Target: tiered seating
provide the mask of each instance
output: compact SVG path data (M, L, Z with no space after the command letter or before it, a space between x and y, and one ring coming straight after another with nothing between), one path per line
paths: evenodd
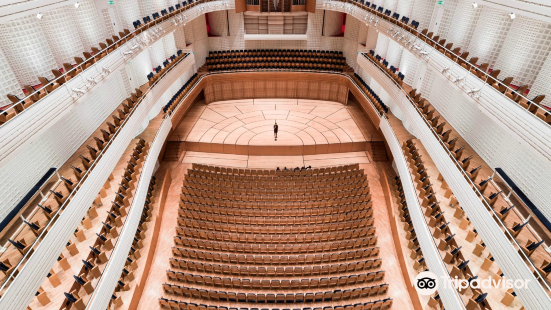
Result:
M315 309L389 309L393 301L386 297L389 285L384 282L385 271L380 270L382 262L378 257L371 199L367 178L357 164L340 167L289 171L236 169L193 164L183 184L173 248L166 282L163 286L164 296L158 300L162 309L237 309L276 308L278 304L291 304L295 308L311 307Z
M369 85L363 81L363 80L359 75L355 73L353 77L357 84L359 84L364 93L366 94L377 108L381 114L386 113L388 113L388 108L375 92L371 89Z
M178 104L186 95L189 90L191 90L196 83L199 79L197 73L195 73L176 93L163 108L163 113L172 112L174 109Z
M398 71L392 66L391 65L388 69L388 63L387 61L382 59L379 55L375 55L374 51L370 50L368 54L363 54L365 58L366 57L372 59L375 64L389 75L391 76L393 80L401 86L403 85L403 80L405 76L400 72L396 73Z
M383 14L383 8L364 0L346 0L352 1L364 9L375 15L392 23L413 34L426 42L443 54L474 74L476 76L502 93L506 96L551 125L551 114L545 109L543 109L538 106L546 96L541 94L529 100L520 96L525 95L525 91L528 89L528 85L522 85L515 90L512 86L513 77L507 77L500 81L497 78L502 71L498 69L490 69L488 63L478 64L478 57L472 57L469 59L469 51L462 52L460 47L453 48L453 43L446 43L446 39L442 38L438 35L434 36L433 32L429 32L428 29L423 29L420 33L417 29L420 23L407 17L403 15L401 19L398 13L391 14L391 10L387 10Z
M177 55L173 55L171 56L163 62L163 66L162 68L159 64L155 69L154 67L154 71L148 74L147 77L149 81L150 86L167 71L171 69L172 66L178 61L188 56L190 54L185 53L185 54L181 51L183 50L177 50Z
M131 33L128 29L124 29L123 32L119 32L119 36L114 35L110 38L106 39L106 43L99 42L100 49L92 47L90 52L83 52L84 58L80 57L74 57L76 64L64 63L62 69L64 73L57 69L52 69L55 80L51 81L44 77L37 77L42 84L40 87L34 87L31 85L23 85L28 96L24 98L20 98L15 95L9 94L7 96L12 103L13 108L6 111L0 110L0 124L4 123L36 102L43 98L48 94L58 88L66 82L82 72L107 55L131 39L135 34Z
M137 89L128 98L124 100L111 116L111 121L106 121L104 125L100 126L99 136L93 136L93 143L87 145L87 152L79 155L82 166L78 165L70 165L74 173L74 178L69 176L61 177L62 182L51 188L36 207L36 211L29 214L31 214L21 226L30 226L32 234L29 234L27 229L18 229L18 233L9 240L13 246L8 247L0 256L0 268L6 276L12 272L13 268L22 258L33 243L50 221L57 220L57 214L60 208L66 201L72 197L71 193L78 190L77 184L85 175L95 167L94 163L98 158L103 150L107 149L110 146L109 141L114 138L118 130L128 116L138 105L139 101L143 94L142 90Z
M342 52L332 51L298 50L243 50L221 51L210 51L206 61L206 66L209 71L224 71L247 70L303 70L334 71L341 72L345 69L346 61Z

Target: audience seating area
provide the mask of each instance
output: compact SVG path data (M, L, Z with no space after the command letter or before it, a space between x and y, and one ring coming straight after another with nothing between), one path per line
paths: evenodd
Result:
M382 70L387 72L392 78L393 80L401 86L403 84L403 80L405 77L401 72L395 73L398 71L392 65L389 69L388 66L388 62L380 57L378 54L376 56L373 50L370 50L368 54L363 54L365 58L366 57L371 58Z
M346 61L342 52L332 51L298 50L243 50L221 51L210 51L206 61L206 66L209 71L224 71L247 70L303 70L332 71L343 72L346 66Z
M170 69L175 63L181 59L185 58L190 54L186 53L183 53L182 50L178 50L177 55L173 55L171 56L163 62L162 67L159 64L155 69L154 67L153 72L150 72L147 76L147 77L149 81L149 85L152 85L157 79L163 75L163 73Z
M176 108L178 104L187 94L195 85L199 79L198 75L196 72L176 93L163 108L163 112L166 113L171 112Z
M163 285L164 296L158 300L162 309L249 309L272 308L280 304L318 309L390 309L393 300L387 297L388 285L384 281L385 271L381 270L382 262L379 258L368 181L358 164L327 168L291 170L287 171L239 169L192 164L184 180L179 206L176 233L166 281Z
M551 124L551 115L547 109L538 106L546 96L542 95L535 96L531 99L526 99L520 96L527 96L526 92L528 89L528 85L519 85L518 87L513 85L514 77L505 77L500 81L498 77L502 70L489 67L488 63L478 64L478 56L470 55L468 51L461 52L461 47L453 48L453 43L447 41L443 38L426 29L418 31L419 22L412 20L408 17L404 16L400 19L400 15L387 10L383 14L383 7L372 4L368 1L360 0L352 0L340 1L338 2L347 2L354 3L371 13L396 25L422 39L443 54L474 74L476 76L502 93L510 99L514 101L549 124Z
M365 93L374 104L377 108L380 114L387 113L388 113L389 109L388 108L375 92L371 89L369 85L363 81L363 80L359 75L355 73L353 77L352 77L356 83L360 86L361 90Z

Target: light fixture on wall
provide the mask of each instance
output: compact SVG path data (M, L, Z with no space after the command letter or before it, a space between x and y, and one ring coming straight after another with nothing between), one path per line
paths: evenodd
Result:
M472 5L473 8L477 8L478 6L479 5L475 2L473 2Z
M425 56L429 55L429 52L423 50L419 52L420 54Z
M449 71L450 67L446 67L442 69L441 72L442 73L444 74L445 73L448 71Z
M508 15L511 20L515 19L516 15L513 13L509 13Z
M366 17L365 15L364 20L367 20L369 16L369 14L366 14Z
M39 13L35 16L39 19L42 19L44 15L41 13Z
M394 30L394 27L392 27L385 32L388 33Z
M455 84L461 84L459 83L465 79L465 77L464 77L459 77L455 78L452 82Z
M80 6L80 3L78 2L77 1L74 5L77 10Z

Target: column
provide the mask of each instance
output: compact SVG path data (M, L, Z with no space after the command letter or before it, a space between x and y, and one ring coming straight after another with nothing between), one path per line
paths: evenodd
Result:
M169 8L168 7L168 5L167 0L153 0L154 6L155 8L155 12L158 12L160 14L161 10Z
M22 88L19 84L17 79L13 71L10 66L6 57L0 48L0 106L2 107L7 105L12 102L5 96L8 94L12 94L22 98L23 96Z
M137 0L141 15L141 17L149 16L152 18L151 14L152 15L155 11L156 12L154 3L150 0Z
M171 32L162 39L164 51L167 58L168 58L173 55L176 55L178 49L177 49L174 36L174 32Z
M325 11L324 32L324 36L328 37L335 36L342 34L342 29L343 19L345 14L340 12L332 11L327 10L329 11Z
M399 15L400 13L400 18L403 16L409 17L411 18L413 7L414 0L399 0L396 9L396 11Z
M383 6L385 10L387 9L391 11L393 13L395 12L398 4L398 0L385 0Z
M157 67L159 65L163 66L162 65L162 64L166 59L167 58L165 52L163 43L163 39L157 41L149 46L149 51L151 63L153 67Z
M368 30L366 42L366 48L368 51L371 50L375 50L375 49L377 45L378 35L378 31L375 27L371 26L368 26L367 28Z
M51 70L57 68L56 62L37 18L34 14L22 18L10 21L0 26L1 31L0 42L10 66L14 73L20 85L34 85L39 84L38 76L43 76L49 78L53 78Z
M399 66L399 70L405 77L404 82L414 88L417 88L414 86L416 71L417 73L419 61L418 58L405 48L402 53Z
M454 43L454 47L460 47L465 51L468 47L470 42L482 8L473 8L471 1L460 1L456 6L451 23L454 27L450 27L446 37L447 39L447 43Z
M80 6L75 15L77 23L77 27L84 49L90 51L91 47L95 47L99 48L99 43L101 42L105 43L106 36L106 32L104 28L103 19L97 10L93 0L80 1Z
M402 56L403 47L401 46L393 40L389 40L386 59L389 63L389 69L391 65L392 66L399 68L400 63Z
M434 8L437 0L415 0L415 4L413 6L412 15L410 21L414 20L420 23L418 29L420 31L427 28L428 30L431 19Z
M39 22L42 27L57 64L57 68L62 68L64 63L75 63L74 56L83 57L84 48L79 36L74 16L76 8L72 5L68 5L49 11L45 12L43 18Z
M389 40L390 40L387 36L380 33L378 33L377 44L375 50L375 55L377 55L377 54L383 58L387 59L387 52L389 44Z
M551 93L550 89L551 81L551 52L547 57L547 58L532 86L530 89L529 99L533 99L536 95L547 95L542 102L545 105L551 107Z
M512 22L508 15L508 12L491 7L483 6L480 11L481 16L478 20L472 37L469 44L468 50L470 53L469 57L479 57L479 63L489 63L491 68L493 68L511 26Z
M513 83L516 85L532 85L534 82L546 60L551 48L551 24L539 21L523 16L517 16L512 23L511 30L507 35L504 43L496 62L495 69L501 69L500 79L511 76L514 77Z
M176 48L179 49L186 49L187 45L186 43L186 39L184 30L184 26L178 26L173 33L174 38L175 40Z
M140 11L139 5L137 0L117 0L117 5L119 6L120 10L119 10L122 21L122 29L129 29L131 32L135 29L133 25L133 21L139 20L143 22L144 21L140 19L143 17Z

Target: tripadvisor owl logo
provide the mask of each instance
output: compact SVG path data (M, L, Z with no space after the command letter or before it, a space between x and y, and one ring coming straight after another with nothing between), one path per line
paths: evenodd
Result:
M438 279L436 275L429 271L425 271L420 273L415 277L414 284L415 288L420 295L424 295L426 296L434 294L438 288Z

